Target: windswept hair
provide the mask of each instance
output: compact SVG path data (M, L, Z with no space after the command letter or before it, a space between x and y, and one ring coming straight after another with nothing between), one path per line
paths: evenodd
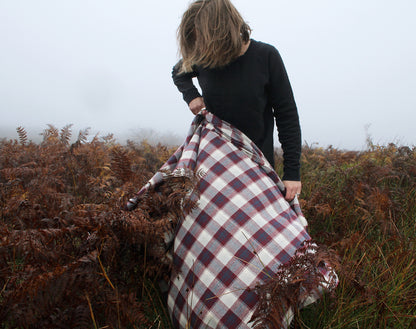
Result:
M183 15L181 23L178 29L179 50L182 57L182 65L181 72L191 72L194 65L201 66L205 68L214 68L223 67L235 59L241 54L242 46L248 42L250 38L251 29L234 6L229 0L198 0L191 3Z

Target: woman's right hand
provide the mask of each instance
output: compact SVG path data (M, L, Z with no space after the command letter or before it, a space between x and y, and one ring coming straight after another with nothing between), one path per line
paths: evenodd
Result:
M191 111L194 115L198 114L201 110L205 108L205 106L204 101L202 97L198 97L194 99L189 103L189 107Z

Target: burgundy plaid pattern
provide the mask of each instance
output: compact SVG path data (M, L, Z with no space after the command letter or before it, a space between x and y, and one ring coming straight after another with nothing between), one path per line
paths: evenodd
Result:
M289 261L310 237L306 231L306 221L301 212L297 198L290 205L282 195L283 183L261 152L243 133L204 109L194 120L185 142L172 156L161 169L180 175L190 170L198 172L200 177L198 207L185 217L177 229L174 242L173 259L175 270L171 278L168 305L174 326L178 328L251 328L249 321L254 311L258 299L253 289L257 283L265 281L277 271L279 266ZM163 180L164 173L159 171L139 193L139 195L150 186Z

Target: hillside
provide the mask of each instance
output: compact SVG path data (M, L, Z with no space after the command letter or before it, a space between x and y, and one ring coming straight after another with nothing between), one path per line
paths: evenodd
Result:
M168 208L176 217L179 207L177 195L186 190L186 182L178 182L175 187L165 186L163 192L169 198L159 198L157 204L148 201L131 213L122 209L127 199L140 189L173 152L174 148L161 145L151 145L147 142L119 144L111 135L89 138L87 131L82 131L73 138L70 125L59 130L51 126L45 130L39 143L29 142L24 128L18 128L19 139L0 141L0 328L171 328L162 298L158 291L158 279L169 275L170 265L162 262L163 256L155 247L163 238L163 233L170 222L160 214ZM302 311L296 322L296 328L416 328L416 243L416 148L394 145L380 146L369 143L367 151L345 151L304 146L302 157L302 186L301 204L313 238L335 251L340 259L340 284L334 296L326 296L318 303ZM276 152L278 160L276 170L281 173L281 155Z

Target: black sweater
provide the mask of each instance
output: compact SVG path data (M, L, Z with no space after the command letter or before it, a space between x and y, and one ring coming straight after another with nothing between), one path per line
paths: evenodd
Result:
M268 44L257 41L251 40L250 46L244 54L223 68L213 69L206 69L199 67L195 67L193 72L189 73L178 74L181 61L173 68L172 76L175 84L188 104L195 98L201 96L191 79L196 76L202 91L202 95L207 110L238 128L250 138L261 150L270 163L274 165L273 133L275 117L277 126L279 139L283 150L284 164L284 173L283 180L300 180L301 133L297 109L288 77L283 62L277 49Z

